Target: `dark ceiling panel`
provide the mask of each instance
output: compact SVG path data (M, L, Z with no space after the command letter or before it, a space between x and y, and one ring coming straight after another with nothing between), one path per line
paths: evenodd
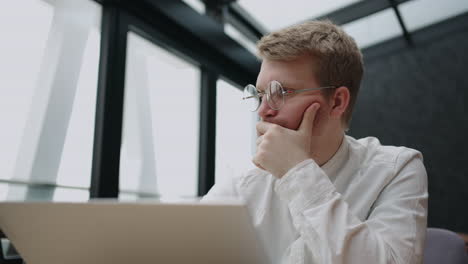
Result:
M227 22L233 26L243 34L254 43L258 41L261 37L267 34L268 32L256 19L237 3L234 3L228 6L227 18Z
M342 8L322 16L316 18L312 18L311 20L322 19L330 19L335 23L341 25L354 21L359 19L373 14L388 8L392 7L388 0L364 0L359 2L358 2ZM400 4L410 0L397 0L393 2Z

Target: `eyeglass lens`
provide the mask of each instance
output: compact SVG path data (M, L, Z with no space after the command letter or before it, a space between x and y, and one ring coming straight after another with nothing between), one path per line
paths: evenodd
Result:
M277 110L281 108L284 103L284 98L282 85L277 81L271 81L266 88L264 96L265 96L268 104L272 109ZM250 84L244 87L243 102L250 111L256 111L259 107L261 103L261 99L255 86Z
M281 85L278 81L271 81L268 86L266 91L267 97L267 101L270 107L275 110L279 110L282 106L284 102L283 91L283 89Z
M260 98L258 97L258 93L256 87L250 84L244 88L243 99L244 97L243 104L251 111L256 111L258 108L260 104Z

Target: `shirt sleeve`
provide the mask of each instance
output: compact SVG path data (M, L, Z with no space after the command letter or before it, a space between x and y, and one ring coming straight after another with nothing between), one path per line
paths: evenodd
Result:
M293 221L294 226L300 235L299 239L292 244L288 263L298 263L292 260L296 258L293 253L302 251L304 258L300 263L354 263L358 264L367 263L395 263L400 264L421 263L426 230L427 214L427 177L420 153L413 151L407 151L400 153L394 168L394 176L377 197L366 220L362 221L351 212L347 203L337 191L323 170L312 160L307 160L294 167L277 182L275 190L278 194L288 205Z
M204 202L217 201L225 199L238 199L240 198L236 189L236 184L237 178L227 178L220 182L215 184L205 196L203 196L201 201Z

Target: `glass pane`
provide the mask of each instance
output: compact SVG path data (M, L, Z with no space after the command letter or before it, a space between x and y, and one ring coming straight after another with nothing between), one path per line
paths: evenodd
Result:
M89 190L85 189L77 189L71 188L57 187L54 192L53 199L53 201L68 202L85 202L89 200Z
M468 11L468 1L464 0L447 0L443 1L437 0L413 0L402 4L399 6L402 16L409 31L414 31L423 27L430 25L466 12ZM423 13L425 15L420 15Z
M0 182L0 201L69 201L87 201L89 198L89 191L86 189L82 189L62 187L51 186L45 185L35 185L37 184L30 185L22 183L12 183Z
M293 2L281 0L258 0L254 1L248 0L240 0L237 2L270 31L272 31L312 18L318 17L359 1L361 0L343 0L321 1L298 0Z
M49 201L74 202L87 201L89 198L89 191L86 189L79 189L62 187L34 185L30 185L22 183L12 183L0 182L0 201Z
M119 198L117 198L121 201L137 201L139 199L138 194L134 193L126 193L121 191L119 194Z
M354 38L360 48L365 48L378 43L403 34L393 9L390 8L385 10L363 18L349 23L344 25L343 29Z
M0 138L0 159L5 162L0 162L0 179L10 179L14 182L30 182L39 183L24 188L11 182L9 191L12 197L21 197L28 200L53 200L55 183L75 187L82 187L86 193L90 183L93 136L100 39L100 26L101 6L94 1L89 0L75 1L58 0L54 1L27 0L4 3L0 12L0 31L3 37L0 43L0 120L2 127ZM11 194L12 191L18 191L18 195Z
M238 176L246 170L254 166L251 160L255 149L255 145L256 135L255 126L257 119L257 113L249 111L241 102L242 94L241 90L222 80L218 80L217 85L217 99L216 142L216 156L215 181L218 182L233 177Z
M199 69L158 47L134 33L129 33L128 38L127 66L122 149L121 154L120 179L120 190L165 196L197 196L198 171L199 91Z
M119 198L117 198L121 201L160 201L159 196L158 196L154 194L138 193L121 191L119 194Z
M92 159L95 117L98 73L100 46L100 30L96 25L91 30L87 41L80 73L74 102L64 147L56 184L63 185L90 188Z
M54 13L54 7L41 0L23 0L21 1L3 1L0 10L0 31L2 35L0 44L0 122L2 129L0 129L0 179L12 179L14 168L27 118L41 63Z
M0 182L0 201L21 201L25 200L27 192L27 185L25 184L17 184Z
M186 4L190 6L199 13L202 14L206 13L205 12L205 7L202 1L198 0L183 0Z

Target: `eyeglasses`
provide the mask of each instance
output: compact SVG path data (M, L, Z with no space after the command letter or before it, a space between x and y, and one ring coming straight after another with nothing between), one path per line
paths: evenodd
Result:
M262 101L264 96L266 95L267 102L270 108L274 110L278 110L284 105L285 97L286 96L303 92L308 91L321 90L323 89L336 88L336 86L328 86L315 88L311 88L296 90L284 89L282 85L278 81L272 80L268 85L264 92L259 92L255 86L251 84L245 86L244 91L243 102L252 112L257 111Z

